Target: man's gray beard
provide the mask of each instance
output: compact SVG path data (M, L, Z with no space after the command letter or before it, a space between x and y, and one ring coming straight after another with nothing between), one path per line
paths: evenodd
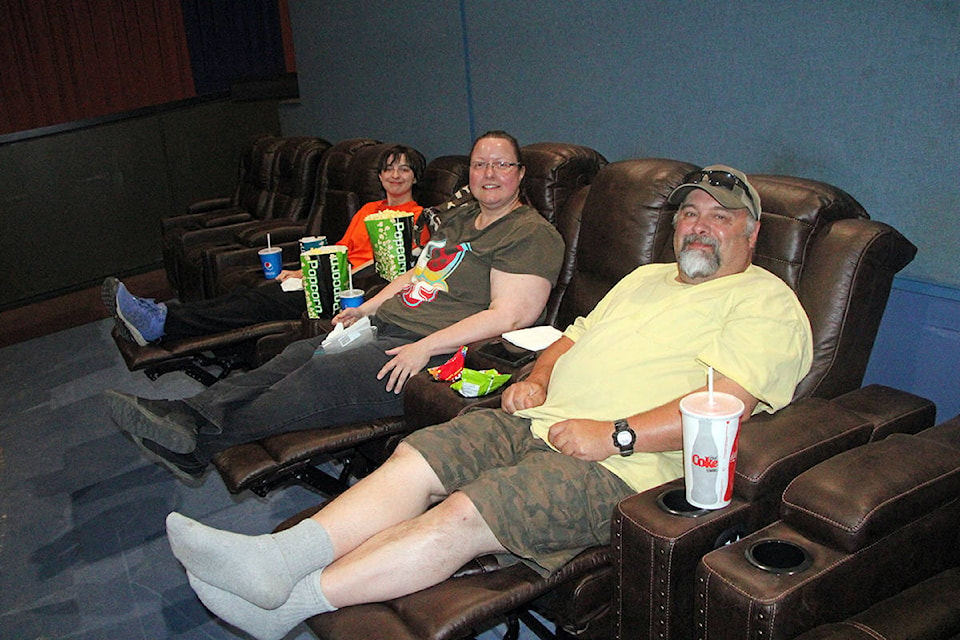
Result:
M697 250L682 248L677 258L680 269L688 278L697 279L712 276L717 272L720 266L719 252L717 250L717 244L713 239L700 238L699 241L713 247L714 251L710 254ZM689 235L684 238L683 247L687 246L691 242L697 239L697 236Z

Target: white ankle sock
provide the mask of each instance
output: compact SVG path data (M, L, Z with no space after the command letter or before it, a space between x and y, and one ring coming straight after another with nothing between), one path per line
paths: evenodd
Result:
M261 608L274 609L284 604L296 584L306 575L329 564L333 558L333 548L328 534L320 524L309 518L280 533L252 536L223 531L203 525L174 511L167 518L167 533L174 554L188 571L205 583L236 595Z
M299 623L314 615L337 610L326 599L320 587L320 579L321 569L307 575L295 585L287 601L280 607L273 609L263 609L236 595L208 584L188 572L190 584L203 604L213 613L226 622L245 631L259 640L278 640L282 638Z

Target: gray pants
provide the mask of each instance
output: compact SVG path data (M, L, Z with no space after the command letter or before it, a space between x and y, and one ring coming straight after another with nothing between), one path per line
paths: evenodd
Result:
M315 354L323 340L323 336L292 343L280 354L257 369L221 380L185 403L211 423L200 429L196 452L199 461L208 461L215 454L233 446L281 433L346 424L403 414L402 395L385 391L386 380L377 380L376 374L390 358L384 351L417 340L419 336L393 326L380 324L376 341L336 354ZM427 366L434 366L445 361L450 356L436 356Z

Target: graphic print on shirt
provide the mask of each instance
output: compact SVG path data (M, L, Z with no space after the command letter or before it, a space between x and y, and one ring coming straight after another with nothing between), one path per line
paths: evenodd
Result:
M402 302L410 307L416 307L425 302L429 302L435 299L439 291L449 291L447 280L451 274L455 271L471 248L470 243L462 243L447 248L447 239L431 239L424 248L414 269L413 281L402 290L400 294Z

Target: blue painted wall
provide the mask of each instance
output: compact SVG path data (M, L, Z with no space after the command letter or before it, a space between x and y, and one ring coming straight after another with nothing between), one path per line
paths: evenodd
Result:
M362 135L410 143L429 156L466 152L474 135L491 128L508 129L524 143L560 139L592 146L611 159L661 155L702 164L724 162L754 173L785 173L831 182L857 197L874 218L895 226L921 249L897 281L867 375L867 382L883 382L935 399L942 419L960 413L960 334L955 318L960 317L960 225L954 224L960 205L960 42L960 4L957 0L793 2L581 1L507 2L500 0L413 0L392 4L340 0L300 1L290 5L301 92L300 103L281 107L281 122L286 135L315 134L333 140Z

